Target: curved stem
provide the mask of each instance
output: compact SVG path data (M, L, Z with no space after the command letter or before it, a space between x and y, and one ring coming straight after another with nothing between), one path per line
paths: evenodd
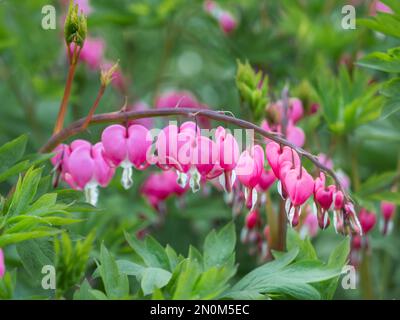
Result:
M342 186L339 179L334 171L318 161L318 157L315 156L285 139L280 134L265 130L258 126L248 121L233 117L228 115L222 111L207 110L203 109L181 108L166 108L164 109L158 109L138 111L125 111L106 113L95 115L91 118L89 125L108 123L117 123L136 119L175 116L185 116L190 118L194 118L200 116L230 124L246 129L251 129L260 135L282 145L290 147L300 155L308 159L321 170L332 177L344 195L347 201L352 201L346 191ZM83 118L74 122L59 132L53 135L39 151L43 153L50 152L58 145L69 138L78 134L84 131L82 126L86 118Z

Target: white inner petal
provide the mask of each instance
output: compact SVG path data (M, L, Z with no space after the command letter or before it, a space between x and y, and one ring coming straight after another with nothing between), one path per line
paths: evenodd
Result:
M194 193L200 190L200 186L201 176L197 169L196 168L192 168L191 167L190 172L191 178L190 176L189 184L191 188L193 193Z
M186 186L188 178L187 174L179 171L176 171L178 176L177 178L177 182L180 187L184 188Z
M98 201L99 193L98 188L98 184L95 182L90 182L85 186L84 190L86 201L87 202L94 206L96 206L96 205Z
M121 183L124 188L126 190L132 187L133 183L132 174L133 173L132 166L130 165L128 166L122 166L123 170L121 179Z

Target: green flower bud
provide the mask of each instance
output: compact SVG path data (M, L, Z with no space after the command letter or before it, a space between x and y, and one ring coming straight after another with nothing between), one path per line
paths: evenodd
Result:
M86 17L81 13L79 16L79 9L78 5L74 5L72 0L70 2L70 3L64 26L64 34L67 45L74 43L80 47L83 47L84 42L87 35L87 22Z

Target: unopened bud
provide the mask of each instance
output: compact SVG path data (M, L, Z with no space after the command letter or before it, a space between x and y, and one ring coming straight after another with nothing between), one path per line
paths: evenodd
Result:
M74 5L73 1L71 0L68 11L65 21L64 28L64 34L67 45L73 43L82 48L87 34L87 22L86 18L83 13L79 14L79 9L78 5Z
M113 80L114 74L117 71L118 67L118 62L115 63L115 64L106 70L101 70L101 76L100 78L102 86L106 86Z

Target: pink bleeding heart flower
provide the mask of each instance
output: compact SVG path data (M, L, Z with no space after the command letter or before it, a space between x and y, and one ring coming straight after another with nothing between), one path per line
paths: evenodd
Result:
M370 13L371 16L377 16L375 15L379 12L381 13L392 14L394 13L392 9L381 1L375 0L374 1L371 6Z
M219 15L218 20L221 30L226 34L230 34L231 33L235 30L237 26L237 22L236 20L230 12L226 11L222 11Z
M339 170L336 171L336 173L340 183L344 190L349 190L351 184L350 179L346 173L339 169Z
M289 104L287 112L287 119L293 123L294 126L299 120L301 120L304 114L304 110L303 105L301 100L297 98L290 98L289 100ZM268 107L268 111L272 114L275 121L273 122L278 123L283 123L284 110L285 112L283 102L282 100L278 100L278 101L272 104Z
M289 222L292 226L296 226L298 224L301 211L301 205L303 205L313 193L314 189L314 179L305 169L301 167L299 171L299 168L292 169L287 172L285 176L285 187L288 194L288 198L286 201L285 207L288 217Z
M357 233L355 234L363 235L363 229L361 225L360 221L356 214L354 207L354 205L350 202L348 202L344 204L344 216L343 214L344 220L344 225L349 225L352 232Z
M315 237L317 235L318 231L318 220L317 216L313 213L309 206L307 206L307 214L300 229L300 237L304 239L307 235L311 238Z
M198 191L200 186L200 181L208 179L209 174L213 171L216 165L218 158L218 149L216 143L210 139L204 136L198 135L195 141L195 145L193 151L192 167L191 172L190 185L193 192Z
M269 170L263 169L262 173L260 177L259 182L257 186L258 190L263 192L267 191L273 184L276 180L276 178L272 170Z
M393 203L385 201L381 201L381 213L383 218L383 222L381 225L381 231L383 235L385 235L391 232L393 227L393 217L395 213L396 207L397 206Z
M334 226L336 233L340 233L344 234L345 233L344 226L343 221L344 223L343 216L343 212L342 212L344 205L344 196L342 192L343 191L338 190L334 193L333 202L333 207L334 209L333 214Z
M204 109L208 109L208 106L199 102L197 98L191 92L187 91L179 91L171 90L164 93L157 97L155 104L156 109L173 108L177 108L177 107L181 108ZM198 123L201 128L209 128L211 127L209 119L205 117L199 116L198 119Z
M4 254L1 248L0 249L0 277L1 279L4 275L6 271L5 263L4 258Z
M230 193L235 182L236 178L236 174L235 169L240 156L239 151L239 146L234 136L230 133L226 131L223 127L219 126L217 129L215 134L218 153L218 165L223 173L219 176L220 178L220 182L226 192Z
M140 189L140 193L146 197L150 203L155 209L161 211L163 203L166 199L174 194L179 197L183 195L187 190L187 188L183 188L177 184L177 175L175 171L169 170L155 173L151 173L144 182Z
M74 141L71 145L71 149L73 150L68 158L68 172L65 173L65 180L75 189L85 191L86 200L93 205L96 205L98 198L98 186L105 187L108 185L113 176L115 170L109 166L109 163L104 159L103 155L104 149L102 143L98 143L92 146L88 142L80 141ZM78 147L73 146L78 143Z
M327 156L327 155L323 153L319 153L321 154L318 154L318 161L328 168L331 169L333 169L333 163L332 159Z
M305 135L303 130L299 127L294 126L290 121L287 127L287 135L286 133L287 139L288 141L299 147L303 147L305 143Z
M134 124L127 128L121 125L112 125L108 127L103 131L101 139L104 150L104 155L106 159L110 161L113 166L120 166L123 168L123 172L121 181L124 188L127 189L131 187L133 182L132 177L132 166L137 169L142 170L148 167L150 163L149 160L150 156L149 152L152 144L152 137L148 129L143 126Z
M251 230L256 227L257 224L259 220L259 214L257 210L251 210L247 215L245 221L245 225L248 230Z
M84 45L81 50L79 58L82 61L87 64L90 69L95 70L100 69L103 60L105 48L105 44L103 39L99 38L95 38L87 37L85 40ZM73 42L71 45L71 55L75 49L75 45Z
M158 135L156 143L157 157L157 166L164 170L168 170L172 167L177 167L178 165L177 157L178 151L178 136L179 128L175 124L171 124L161 130L161 131Z
M240 156L237 166L237 171L236 173L239 180L245 187L245 191L246 205L248 209L253 209L257 201L257 191L255 188L258 184L260 180L261 175L264 169L264 152L261 146L255 145L249 150L245 150Z
M205 0L204 3L204 10L208 13L210 13L217 8L217 3L216 5L215 1L209 0Z
M363 207L360 211L359 216L359 221L361 225L363 233L366 234L370 232L374 227L376 223L376 217L375 213L368 211L364 208Z

